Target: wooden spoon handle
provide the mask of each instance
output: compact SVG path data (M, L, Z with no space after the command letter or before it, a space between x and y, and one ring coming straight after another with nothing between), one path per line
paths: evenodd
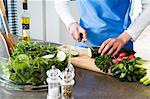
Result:
M3 0L0 0L0 12L2 19L3 23L6 33L6 34L10 33L9 25L8 24L6 15L6 11L4 5Z
M4 14L6 18L6 12L3 1L4 0L0 0L0 9L2 10L3 16Z
M10 57L10 54L8 46L6 41L4 35L0 29L0 39L1 37L3 44L4 42L4 46L7 54L7 57Z
M10 32L10 30L7 19L6 15L6 11L4 5L3 0L0 0L0 14L2 18L3 23L6 33L5 39L9 48L10 51L11 49L11 51L15 48L16 44L15 41Z

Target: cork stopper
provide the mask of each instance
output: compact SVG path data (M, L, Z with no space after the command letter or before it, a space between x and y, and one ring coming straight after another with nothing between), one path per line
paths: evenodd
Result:
M22 0L23 3L27 3L27 0Z
M23 8L25 10L29 9L28 8L27 4L27 0L22 0Z

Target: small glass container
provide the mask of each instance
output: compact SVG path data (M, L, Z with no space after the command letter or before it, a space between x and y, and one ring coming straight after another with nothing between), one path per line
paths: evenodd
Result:
M60 82L61 84L61 93L62 99L73 99L73 86L75 82L74 79L75 73L74 75L74 71L73 69L71 73L71 68L66 68L65 71L62 72L61 78L62 78Z
M73 86L75 82L76 81L72 80L71 83L64 84L61 86L62 98L63 99L73 99Z
M60 99L60 86L59 79L58 78L60 73L59 69L55 68L55 66L52 66L52 69L48 70L47 73L48 79L47 77L48 88L48 92L47 99Z

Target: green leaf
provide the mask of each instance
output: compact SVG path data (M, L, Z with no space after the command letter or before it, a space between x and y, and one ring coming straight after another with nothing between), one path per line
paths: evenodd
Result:
M129 69L132 73L134 70L134 69L132 65L129 65Z
M124 66L125 65L121 63L117 65L119 69L122 69Z
M136 60L134 59L130 59L129 62L132 63Z
M131 77L128 75L127 74L127 79L128 81L132 81Z
M122 74L118 77L120 78L124 78L126 75L126 73L120 73Z
M114 76L118 75L118 74L122 72L120 71L115 71L117 72L113 73Z
M102 71L107 73L108 72L108 68L109 70L112 65L113 65L112 58L110 55L106 55L102 56L97 56L95 59L95 65L102 70Z

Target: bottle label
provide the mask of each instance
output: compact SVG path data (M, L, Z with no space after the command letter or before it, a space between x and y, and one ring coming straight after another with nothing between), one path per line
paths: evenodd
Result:
M22 24L30 24L30 18L28 17L22 17Z
M30 18L28 17L22 17L22 35L23 37L27 37L30 36L30 30L29 32L30 28Z
M24 30L21 32L23 32L22 36L25 37L31 36L29 34L29 30Z
M30 28L29 24L22 24L22 29L30 29Z

